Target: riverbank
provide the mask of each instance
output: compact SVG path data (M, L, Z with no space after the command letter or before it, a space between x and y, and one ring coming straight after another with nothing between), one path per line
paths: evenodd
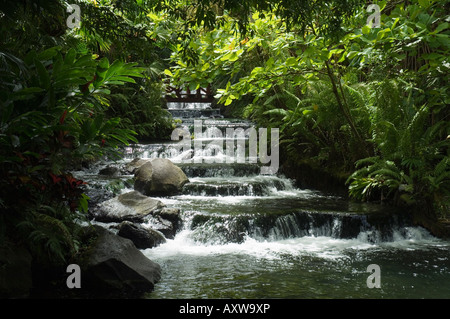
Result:
M322 192L338 195L349 200L348 193L348 186L346 182L351 173L340 173L332 172L326 168L314 166L306 161L300 162L296 162L287 158L281 163L280 171L283 175L296 181L296 187L308 189L316 189ZM434 212L426 214L424 212L429 210L418 204L414 204L402 207L410 213L415 224L423 227L436 237L444 239L450 238L450 220L448 217L440 218L436 217ZM395 206L380 201L378 201L379 205Z

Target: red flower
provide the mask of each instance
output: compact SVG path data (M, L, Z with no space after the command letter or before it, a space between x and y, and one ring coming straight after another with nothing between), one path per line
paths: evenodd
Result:
M67 181L71 187L72 188L74 188L82 184L87 184L81 180L79 180L73 177L73 176L69 174L65 176L65 177Z
M105 139L102 139L101 142L101 147L103 147L104 146L106 142Z
M64 122L68 111L66 110L65 110L59 121L60 124L63 124Z
M62 178L57 176L50 172L49 174L51 177L54 184L55 184L59 183L62 179Z

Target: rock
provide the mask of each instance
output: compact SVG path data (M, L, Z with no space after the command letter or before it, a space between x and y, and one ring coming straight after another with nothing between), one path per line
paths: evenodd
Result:
M132 192L125 193L99 204L95 210L91 214L94 219L101 222L121 222L127 220L135 222L142 222L146 215L150 214L154 211L163 208L164 204L160 201L143 195L137 191L130 191Z
M151 248L155 247L166 241L163 235L159 232L149 228L144 228L143 226L127 221L120 223L119 227L118 235L125 238L132 240L135 245L138 249L142 249Z
M84 194L85 193L88 197L89 195L88 208L89 214L90 214L96 210L96 207L102 203L115 197L114 193L111 190L102 188L85 188Z
M32 284L32 274L31 267L32 257L28 251L22 247L17 247L10 245L12 246L0 247L0 298L27 298L31 292Z
M148 196L156 195L163 196L168 196L176 194L180 192L184 184L190 181L189 180L183 171L177 166L173 164L170 160L161 158L156 158L144 164L137 169L135 173L135 178L134 189Z
M155 211L154 215L157 215L174 223L178 223L181 222L180 211L180 209L176 208L172 208L164 207L163 209L156 211Z
M124 165L123 170L124 173L127 174L134 174L137 169L144 164L151 161L152 160L146 159L135 158L130 162Z
M83 262L81 266L82 279L82 283L87 289L102 290L108 291L112 290L127 293L138 293L147 292L153 290L155 283L158 282L161 276L161 266L147 258L140 250L136 248L132 241L126 238L116 235L109 231L100 227L96 227L98 236L88 250L84 254L81 259Z
M100 175L104 175L112 177L112 176L116 176L120 175L120 171L118 167L108 165L108 166L100 170L99 173Z
M177 208L168 208L166 207L162 209L154 211L152 215L158 218L158 216L160 221L163 220L170 222L170 227L168 227L167 223L162 223L161 227L155 229L157 229L164 234L167 238L171 239L175 237L176 232L180 229L182 224L182 220L180 216L180 210Z
M151 228L161 233L166 237L164 238L172 239L174 238L176 233L177 229L173 223L171 221L161 218L161 216L156 215L152 214L152 215L147 216L146 220L147 220L148 225L151 225Z

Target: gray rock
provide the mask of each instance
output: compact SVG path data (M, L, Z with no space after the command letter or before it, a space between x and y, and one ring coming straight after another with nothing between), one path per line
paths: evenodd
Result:
M135 178L134 189L148 196L156 195L163 196L168 196L176 194L180 192L184 184L190 181L189 180L183 171L177 166L173 164L170 160L161 158L156 158L144 164L137 169L135 173Z
M132 241L126 238L116 235L109 231L100 227L96 227L98 235L90 249L85 252L85 256L82 256L83 264L81 265L82 269L82 288L84 284L88 289L109 290L114 290L126 292L147 292L153 290L155 283L159 281L161 277L161 266L147 258L140 250L136 248Z
M165 237L159 232L149 228L144 228L143 226L127 221L121 223L118 227L119 228L118 233L119 236L132 240L135 245L138 249L142 249L151 248L155 247L166 241Z
M168 208L166 207L162 209L154 211L152 215L158 219L161 222L160 227L156 227L157 230L163 233L166 237L170 239L174 238L176 232L180 229L182 224L182 220L180 216L180 209L176 208ZM170 223L164 223L164 221L168 221Z
M109 176L111 177L120 175L120 171L118 167L108 165L108 166L100 170L99 173L100 175L104 175Z
M135 158L130 162L124 165L123 168L123 172L126 174L134 174L137 169L144 164L151 161L150 159L145 159Z
M161 216L153 215L154 214L150 215L146 218L148 224L151 225L151 228L161 233L166 237L164 238L173 239L175 235L177 230L172 222L168 220L161 218Z
M135 222L142 222L146 215L150 214L154 211L163 208L164 204L160 201L143 195L137 191L130 191L132 192L125 193L99 204L95 210L91 214L94 219L101 222L121 222L127 220Z

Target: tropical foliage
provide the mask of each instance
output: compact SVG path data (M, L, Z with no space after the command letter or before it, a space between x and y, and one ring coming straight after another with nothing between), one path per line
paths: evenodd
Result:
M373 26L363 3L350 15L343 15L338 24L324 22L328 15L312 16L309 22L293 20L282 8L286 3L278 4L270 11L252 10L251 19L245 20L245 33L236 31L234 15L221 16L220 27L210 30L197 28L197 37L191 40L188 46L198 54L195 65L185 58L184 47L179 46L172 56L173 66L166 72L176 84L189 83L194 87L212 84L216 90L219 102L234 109L234 113L252 119L261 126L280 128L283 157L296 162L307 162L312 166L348 176L349 196L359 200L386 201L396 205L420 205L433 215L437 210L441 215L449 210L449 103L448 78L450 65L448 60L449 40L448 1L376 1L381 10L380 26ZM326 26L334 26L334 32L326 32ZM322 10L319 1L316 11Z
M168 139L173 124L162 99L167 84L189 86L193 89L210 85L216 93L218 103L232 115L251 119L261 126L280 129L282 161L297 164L304 163L328 172L346 176L349 196L358 200L382 201L397 205L414 205L434 218L449 211L450 182L449 157L450 132L449 117L449 2L445 0L374 1L380 8L380 25L368 22L367 1L355 0L312 1L232 0L159 1L143 0L74 0L81 13L80 25L72 28L67 20L71 13L63 0L21 1L0 0L0 107L1 241L27 244L37 258L62 261L75 253L79 245L76 235L77 223L87 208L87 198L82 192L82 182L70 175L70 168L75 164L104 157L118 158L122 146L140 139Z
M2 41L0 48L0 176L0 205L2 212L0 216L0 237L2 246L6 243L24 244L39 262L65 262L79 250L79 240L76 234L81 220L85 219L88 197L83 194L83 182L70 175L70 170L77 165L102 158L119 159L123 146L142 138L161 138L172 126L170 116L161 107L161 87L158 76L164 68L160 66L163 55L155 45L143 46L142 34L136 33L138 29L146 29L138 25L145 13L140 12L138 3L130 0L124 8L118 3L83 1L78 2L84 13L80 28L68 28L66 4L58 0L39 1L3 1L0 6ZM101 20L116 24L117 28L112 28L113 24L103 25L90 25Z

